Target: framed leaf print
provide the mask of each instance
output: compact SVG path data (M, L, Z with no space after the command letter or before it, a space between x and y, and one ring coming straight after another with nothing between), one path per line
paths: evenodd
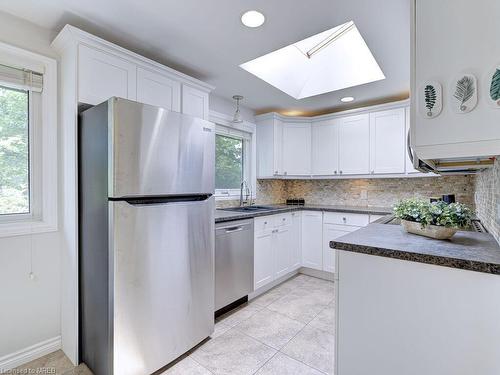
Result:
M452 109L457 113L461 113L465 114L473 110L477 104L477 80L475 76L471 74L462 74L458 76L452 82L451 89L452 91L450 96Z
M420 89L419 94L419 112L422 117L430 119L436 117L441 113L442 107L442 89L441 84L435 81L428 81L423 84Z
M491 106L500 109L500 64L496 65L486 76L485 85L487 89L486 95Z

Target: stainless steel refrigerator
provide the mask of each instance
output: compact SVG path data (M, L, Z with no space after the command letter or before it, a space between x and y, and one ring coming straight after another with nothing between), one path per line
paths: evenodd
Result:
M96 375L144 375L159 370L213 333L214 293L214 125L207 121L160 108L118 98L111 98L106 102L82 112L79 119L79 244L80 296L80 360L86 363Z

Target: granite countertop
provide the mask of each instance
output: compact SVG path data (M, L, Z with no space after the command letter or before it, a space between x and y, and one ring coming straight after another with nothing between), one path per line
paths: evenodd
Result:
M373 223L365 227L336 239L330 242L330 247L340 250L430 264L500 275L500 246L490 234L465 231L459 231L449 240L437 240L404 232L400 225L389 225Z
M310 205L298 206L276 205L264 205L271 208L269 210L254 212L247 212L229 211L222 209L217 209L215 212L215 222L217 223L251 218L288 212L304 210L355 213L367 214L386 215L391 213L393 209L386 207L358 206L328 205Z

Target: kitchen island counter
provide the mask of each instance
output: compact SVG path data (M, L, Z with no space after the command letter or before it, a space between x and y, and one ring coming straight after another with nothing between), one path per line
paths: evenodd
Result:
M330 242L330 247L335 249L417 262L500 275L500 247L491 234L466 231L459 231L449 240L437 240L413 234L405 233L400 225L387 225L374 223Z

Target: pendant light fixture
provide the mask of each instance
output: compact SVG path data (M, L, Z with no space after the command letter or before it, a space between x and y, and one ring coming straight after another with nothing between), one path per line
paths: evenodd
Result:
M243 121L240 111L239 104L240 102L243 98L243 96L239 95L235 95L232 97L236 102L236 110L233 117L232 123L242 123Z

